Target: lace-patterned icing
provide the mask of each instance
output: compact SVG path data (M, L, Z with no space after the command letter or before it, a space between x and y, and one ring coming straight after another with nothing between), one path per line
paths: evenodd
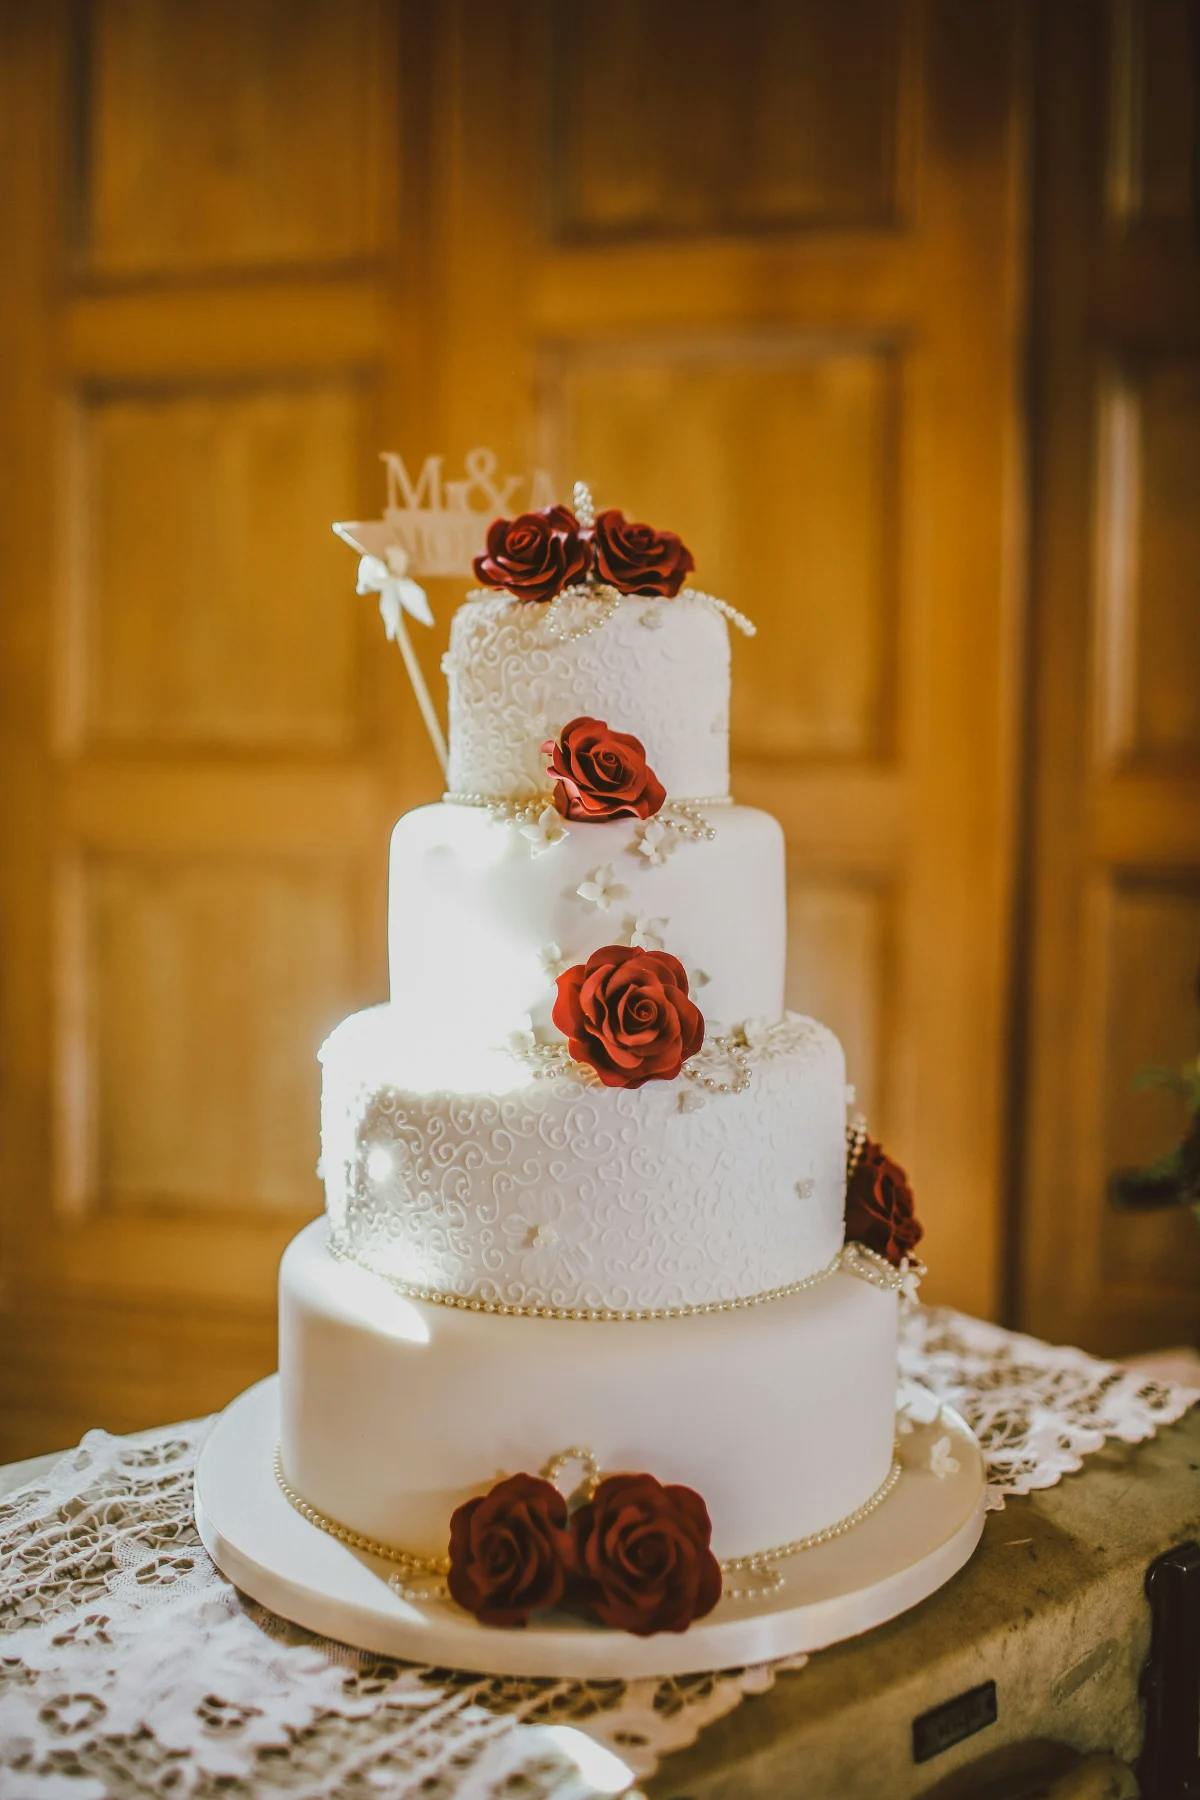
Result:
M230 1800L323 1800L332 1793L405 1793L432 1781L440 1795L545 1800L578 1791L577 1766L544 1728L573 1725L608 1747L643 1781L669 1752L691 1743L706 1726L807 1659L713 1675L627 1682L526 1681L458 1675L360 1653L290 1626L242 1597L215 1572L199 1542L192 1516L193 1465L209 1425L201 1421L120 1439L95 1431L37 1482L0 1500L0 1790L31 1800L169 1791L180 1800L201 1800L218 1790ZM1196 1395L947 1311L914 1310L904 1321L904 1370L971 1418L987 1457L993 1503L1054 1484L1108 1437L1137 1443L1184 1414Z
M570 1074L523 1082L508 1093L419 1093L393 1082L372 1051L378 1010L348 1019L323 1048L323 1168L333 1243L355 1260L411 1286L524 1308L674 1308L755 1295L802 1279L825 1267L841 1247L844 1198L844 1061L835 1036L811 1020L792 1018L765 1035L762 1046L742 1053L752 1077L742 1092L710 1094L683 1080L623 1090L582 1083ZM702 1094L700 1106L681 1106L681 1094Z
M444 667L449 687L449 790L510 800L551 790L539 745L570 719L588 713L640 738L656 775L674 799L727 796L730 651L726 621L703 599L624 598L617 602L602 629L571 638L571 629L590 620L596 601L565 597L557 604L553 632L548 627L543 606L513 601L501 594L468 602L455 613Z

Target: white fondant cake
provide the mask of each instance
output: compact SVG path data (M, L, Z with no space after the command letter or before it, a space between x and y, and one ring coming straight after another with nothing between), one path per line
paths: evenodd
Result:
M534 1473L571 1446L604 1474L642 1470L704 1496L717 1556L740 1558L846 1526L890 1491L894 1416L896 1312L904 1268L843 1245L847 1155L845 1072L840 1044L825 1027L783 1012L785 906L782 832L771 817L728 800L729 642L721 604L692 591L668 598L692 560L676 539L607 515L551 510L492 527L483 579L518 559L514 585L538 597L474 596L454 617L447 659L450 725L447 797L401 818L391 840L389 919L391 1003L347 1018L323 1046L322 1163L328 1213L288 1249L280 1279L281 1480L308 1518L403 1551L410 1569L445 1558L451 1513L504 1477ZM658 593L618 593L610 583L640 556ZM546 568L564 570L562 591L546 592Z

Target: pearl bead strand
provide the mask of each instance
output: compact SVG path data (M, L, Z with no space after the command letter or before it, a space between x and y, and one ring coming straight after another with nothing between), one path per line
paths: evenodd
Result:
M745 1045L730 1035L712 1039L704 1045L702 1051L683 1065L682 1074L711 1094L742 1094L751 1082L752 1071ZM733 1071L732 1078L723 1080L705 1072L704 1062L713 1060L709 1052L727 1057Z
M752 1573L772 1576L767 1586L727 1590L728 1598L755 1599L775 1591L787 1578L773 1565L840 1538L868 1517L884 1502L894 1489L903 1471L898 1458L894 1457L887 1475L878 1488L856 1509L831 1524L805 1536L768 1550L721 1561L722 1574Z
M608 1322L621 1323L667 1320L736 1312L785 1299L820 1285L844 1266L848 1273L861 1273L847 1253L853 1247L845 1245L825 1267L786 1285L747 1296L647 1309L591 1307L587 1308L512 1303L418 1286L377 1268L331 1237L327 1245L330 1255L376 1276L403 1298L476 1314L580 1322ZM875 1285L900 1287L899 1275L889 1282L864 1274ZM891 1266L877 1259L885 1270Z

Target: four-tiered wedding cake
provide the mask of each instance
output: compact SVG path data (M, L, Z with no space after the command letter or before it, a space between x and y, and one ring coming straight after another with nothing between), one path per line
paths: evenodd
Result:
M407 1582L438 1585L485 1622L513 1625L556 1605L638 1632L682 1628L727 1595L781 1580L783 1559L846 1530L887 1497L894 1480L897 1303L919 1232L903 1176L848 1118L843 1050L828 1028L784 1009L784 842L774 818L732 801L728 778L729 625L753 629L726 604L683 585L693 559L676 537L593 509L583 489L575 504L495 522L475 570L485 586L456 613L444 666L449 686L449 792L396 825L390 863L390 1002L345 1020L323 1047L322 1163L328 1216L299 1235L285 1255L280 1280L281 1487L313 1524L392 1559Z

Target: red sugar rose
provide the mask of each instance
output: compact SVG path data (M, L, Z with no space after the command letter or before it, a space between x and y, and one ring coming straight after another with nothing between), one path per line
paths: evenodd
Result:
M448 1589L454 1600L483 1623L496 1626L524 1626L533 1611L555 1606L562 1599L574 1560L573 1539L567 1523L567 1502L551 1482L519 1473L498 1483L484 1496L467 1501L453 1512L450 1529Z
M923 1235L923 1228L915 1216L914 1197L905 1171L885 1154L881 1146L868 1138L848 1184L846 1207L846 1238L867 1246L896 1266L913 1252Z
M485 553L474 560L474 574L483 585L508 591L520 600L545 602L586 576L592 556L574 513L560 505L537 512L524 513L511 520L497 518L488 529Z
M622 593L673 597L677 595L687 574L694 568L694 557L676 534L658 530L644 523L627 521L622 511L611 509L601 512L595 519L591 540L597 576Z
M557 995L552 1012L553 1023L567 1036L570 1053L576 1060L592 1067L606 1086L635 1088L652 1079L674 1079L685 1061L701 1047L704 1030L704 1018L689 996L687 974L671 953L611 945L595 950L585 964L575 965L557 978Z
M549 759L547 772L556 778L553 803L562 816L577 821L601 821L625 815L645 819L657 813L665 802L665 790L647 763L643 745L635 736L610 730L605 722L582 716L564 726L557 741L549 739L541 747Z
M664 1486L649 1474L615 1475L602 1480L592 1496L572 1517L577 1569L574 1597L600 1624L645 1636L663 1630L679 1632L712 1610L721 1595L722 1573L711 1551L711 1522L702 1498L691 1489L676 1485Z

